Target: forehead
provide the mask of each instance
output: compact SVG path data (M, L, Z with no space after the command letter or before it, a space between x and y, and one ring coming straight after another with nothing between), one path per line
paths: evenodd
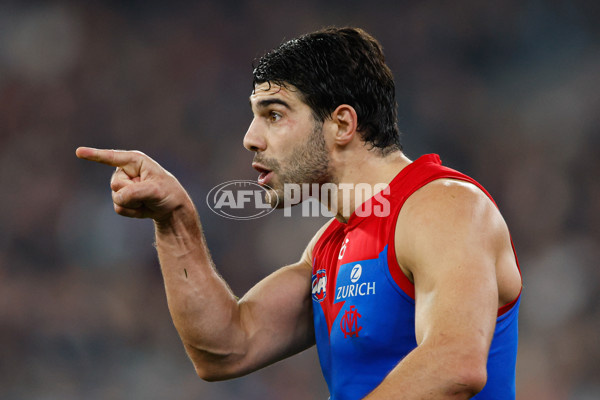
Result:
M289 85L284 86L268 82L265 82L260 84L256 85L250 97L250 103L253 107L262 101L268 99L278 99L284 101L290 105L304 102L301 99L299 90L293 86Z

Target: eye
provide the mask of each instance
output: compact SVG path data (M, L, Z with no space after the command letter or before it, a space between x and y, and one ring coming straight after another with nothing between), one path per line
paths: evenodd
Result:
M279 113L275 111L271 111L269 114L269 118L270 122L275 122L279 121L282 117L283 116Z

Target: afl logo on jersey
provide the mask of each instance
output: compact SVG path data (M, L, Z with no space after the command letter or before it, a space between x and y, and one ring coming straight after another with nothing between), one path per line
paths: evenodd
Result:
M326 271L323 269L317 271L315 275L313 275L312 280L312 297L314 301L321 302L325 299L326 295L326 286L327 280Z

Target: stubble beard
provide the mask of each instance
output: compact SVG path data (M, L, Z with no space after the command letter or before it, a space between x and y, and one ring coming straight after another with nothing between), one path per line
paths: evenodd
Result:
M285 162L286 166L282 167L280 161L273 159L260 159L260 162L269 167L275 174L275 179L268 185L270 189L267 194L265 200L271 204L271 207L283 208L284 204L290 204L290 201L284 201L286 184L319 184L333 182L332 175L330 168L330 160L323 134L323 124L316 121L312 132L304 143L296 147L292 153ZM276 196L271 193L275 192ZM254 160L258 160L257 156Z

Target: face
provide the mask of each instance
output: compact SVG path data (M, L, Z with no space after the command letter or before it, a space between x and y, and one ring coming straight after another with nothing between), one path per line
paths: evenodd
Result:
M269 187L276 192L280 200L278 205L283 206L284 187L285 183L323 183L332 181L328 151L323 132L323 124L315 120L311 109L300 98L294 89L264 83L256 86L250 98L254 118L244 138L244 145L247 149L255 152L253 167L260 172L258 183ZM277 198L271 196L273 206Z

